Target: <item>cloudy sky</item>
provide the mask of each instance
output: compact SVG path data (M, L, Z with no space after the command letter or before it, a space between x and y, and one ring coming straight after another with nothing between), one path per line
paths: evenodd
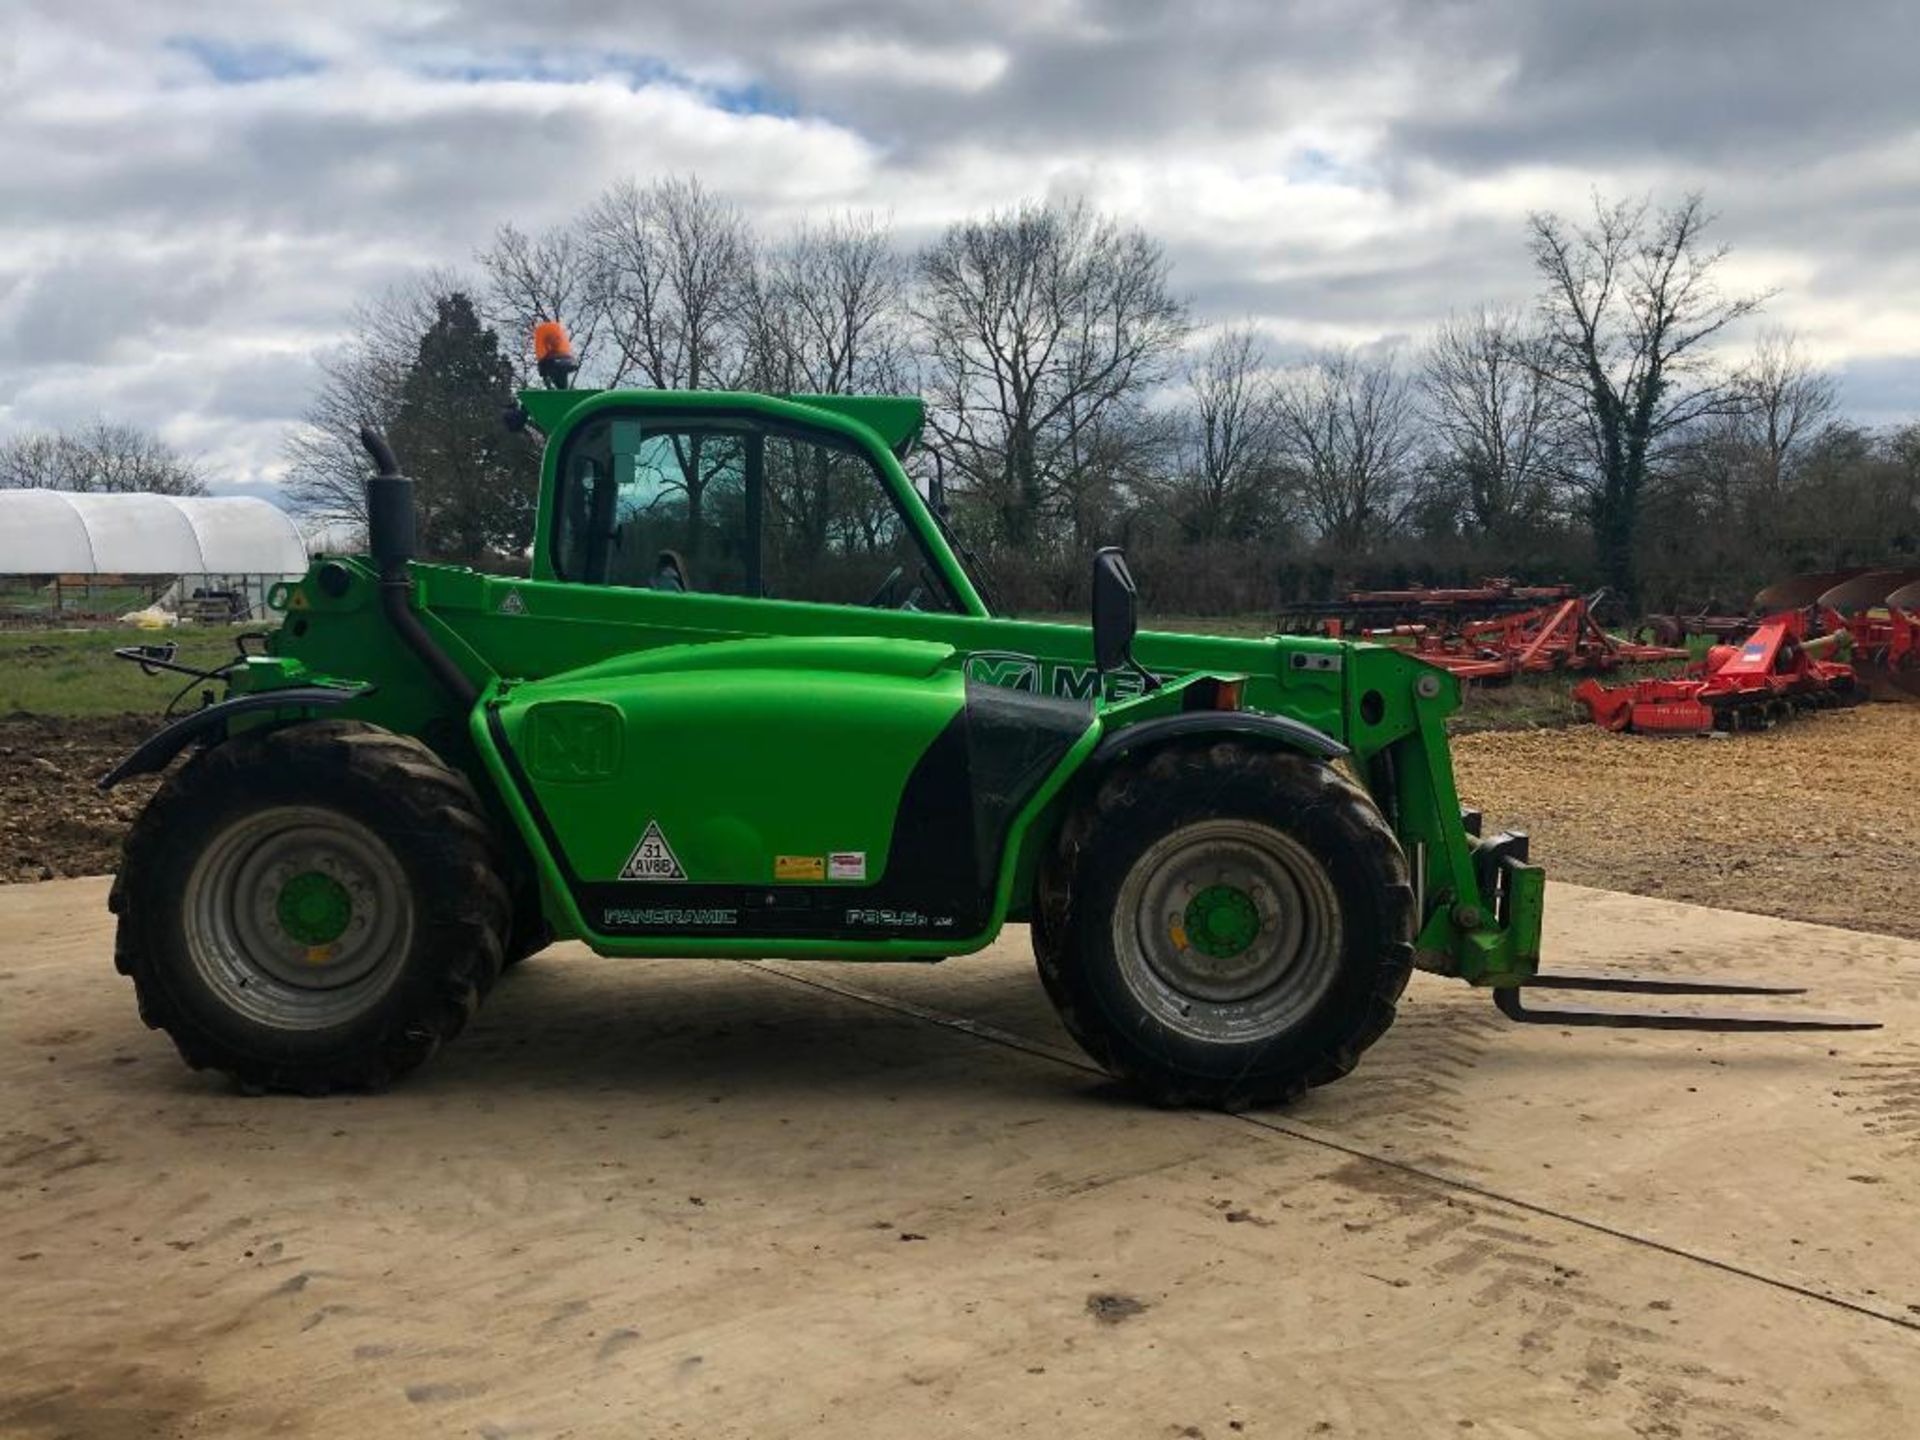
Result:
M1841 375L1846 408L1869 424L1920 414L1920 13L1913 0L1309 0L529 0L461 5L449 0L0 0L0 433L105 417L145 422L206 462L224 490L274 489L283 438L310 396L315 349L336 342L349 307L418 267L464 263L503 219L532 228L563 219L614 178L693 171L775 232L804 215L851 207L889 213L909 243L962 215L1048 194L1081 194L1161 235L1202 321L1255 316L1284 347L1416 338L1450 309L1529 295L1521 225L1529 209L1580 210L1592 190L1670 198L1698 186L1719 214L1730 286L1780 289L1767 314Z

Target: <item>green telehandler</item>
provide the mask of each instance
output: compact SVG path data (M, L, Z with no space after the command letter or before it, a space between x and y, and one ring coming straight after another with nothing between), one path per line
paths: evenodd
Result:
M190 1065L225 1071L243 1087L312 1093L382 1086L457 1034L505 967L558 938L610 955L932 960L982 950L1011 922L1028 923L1041 979L1067 1029L1098 1063L1155 1102L1235 1107L1282 1101L1346 1074L1389 1025L1414 965L1485 987L1516 1020L1708 1029L1850 1028L1854 1021L1525 1004L1531 987L1647 993L1792 993L1776 987L1539 970L1544 880L1520 832L1487 834L1457 800L1443 725L1460 698L1451 675L1387 647L1307 637L1252 639L1135 632L1135 587L1118 550L1095 557L1090 626L1035 623L994 614L938 503L925 501L902 467L923 425L919 399L571 389L564 347L552 347L509 420L546 436L529 578L415 561L412 485L371 430L367 555L325 556L271 597L281 623L204 679L226 695L160 730L100 782L159 772L189 750L130 830L112 893L118 967ZM150 669L185 669L162 647L128 654Z

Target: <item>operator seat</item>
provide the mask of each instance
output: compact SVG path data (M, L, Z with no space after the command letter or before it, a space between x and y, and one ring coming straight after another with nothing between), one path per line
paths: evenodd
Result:
M685 562L676 550L664 549L657 554L655 571L649 587L659 591L684 592L690 590Z

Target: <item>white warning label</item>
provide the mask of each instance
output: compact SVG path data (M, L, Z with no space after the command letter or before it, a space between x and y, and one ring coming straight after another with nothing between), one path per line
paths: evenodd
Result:
M618 878L628 881L677 882L686 880L685 873L656 821L650 819L636 846Z

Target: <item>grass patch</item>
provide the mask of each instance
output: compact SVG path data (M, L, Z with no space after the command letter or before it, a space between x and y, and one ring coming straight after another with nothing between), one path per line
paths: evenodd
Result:
M0 715L22 712L58 717L159 713L189 677L144 675L136 665L114 658L115 647L175 641L180 662L210 667L234 657L236 630L217 627L183 628L172 631L149 631L126 626L85 630L29 630L0 632Z
M1463 707L1448 720L1449 733L1466 733L1478 731L1555 728L1584 720L1584 712L1577 708L1570 693L1582 677L1552 672L1525 675L1503 684L1470 683L1463 686Z

